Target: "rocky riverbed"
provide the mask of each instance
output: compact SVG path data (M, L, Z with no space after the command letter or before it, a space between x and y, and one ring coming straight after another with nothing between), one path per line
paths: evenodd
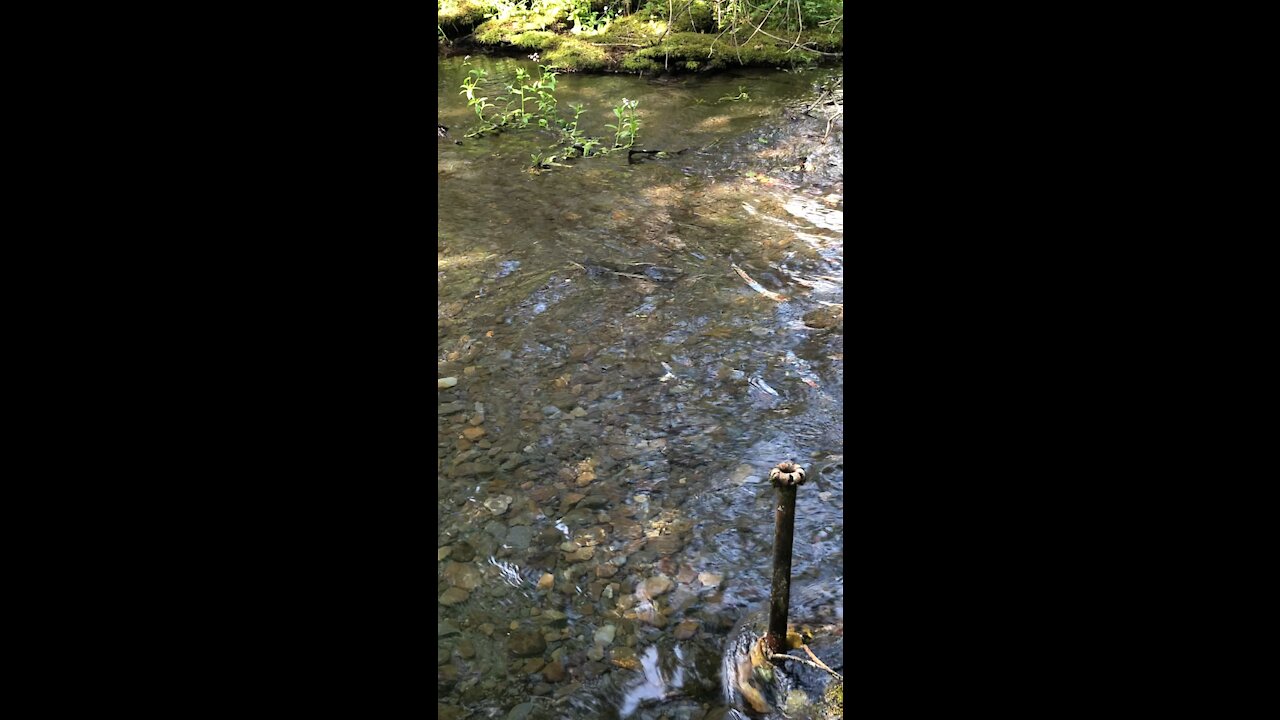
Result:
M441 167L452 173L439 198L437 469L438 676L441 718L572 718L597 717L704 720L727 716L720 668L729 636L768 596L774 495L766 476L775 462L793 458L808 468L810 481L800 491L793 579L793 616L825 634L813 647L827 662L842 662L843 596L843 200L834 165L817 166L840 153L824 117L789 118L780 110L708 148L671 162L585 166L551 181L527 176L504 187L491 180L504 172L508 139L481 146L442 145ZM624 269L644 265L678 269L659 279Z

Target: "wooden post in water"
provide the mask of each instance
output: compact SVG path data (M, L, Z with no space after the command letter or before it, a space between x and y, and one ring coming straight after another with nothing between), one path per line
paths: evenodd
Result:
M771 483L778 488L778 502L775 512L775 536L769 619L767 632L764 639L766 648L773 654L785 654L788 615L789 611L789 596L797 487L805 482L806 475L804 469L792 462L782 462L772 469L770 475Z

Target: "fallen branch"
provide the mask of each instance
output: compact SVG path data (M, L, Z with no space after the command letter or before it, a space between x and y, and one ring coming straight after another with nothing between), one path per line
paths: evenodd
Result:
M788 660L798 662L828 673L843 682L843 677L819 661L817 663L790 655L780 654L773 654L768 657L771 661Z
M780 302L786 302L788 298L779 294L768 290L762 286L748 275L739 267L735 264L731 264L731 266L737 274L745 280L750 287L759 293L773 300Z
M833 53L821 51L800 43L776 36L764 30L761 26L754 26L758 32L776 40L787 43L791 43L791 49L799 48L809 52L825 56L836 57L843 57L843 53Z

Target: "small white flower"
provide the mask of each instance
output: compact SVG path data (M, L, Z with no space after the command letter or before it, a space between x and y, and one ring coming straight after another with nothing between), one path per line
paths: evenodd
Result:
M540 60L540 54L535 52L535 53L531 54L528 56L531 60L536 61Z

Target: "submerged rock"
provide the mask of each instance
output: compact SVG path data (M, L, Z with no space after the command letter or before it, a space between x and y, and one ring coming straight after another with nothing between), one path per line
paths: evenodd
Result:
M662 595L671 590L674 584L670 578L662 575L648 578L643 581L642 588L645 594L650 598L655 598Z
M513 632L509 640L509 646L512 653L518 657L530 657L542 654L546 649L546 640L539 630L533 629Z
M444 605L453 605L464 601L468 598L470 593L466 590L458 587L450 587L439 597L438 602Z
M532 541L533 535L533 528L526 526L516 526L509 528L505 543L518 550L523 550L528 549Z
M543 676L547 681L559 683L565 679L566 673L562 663L558 659L546 665L543 669Z

